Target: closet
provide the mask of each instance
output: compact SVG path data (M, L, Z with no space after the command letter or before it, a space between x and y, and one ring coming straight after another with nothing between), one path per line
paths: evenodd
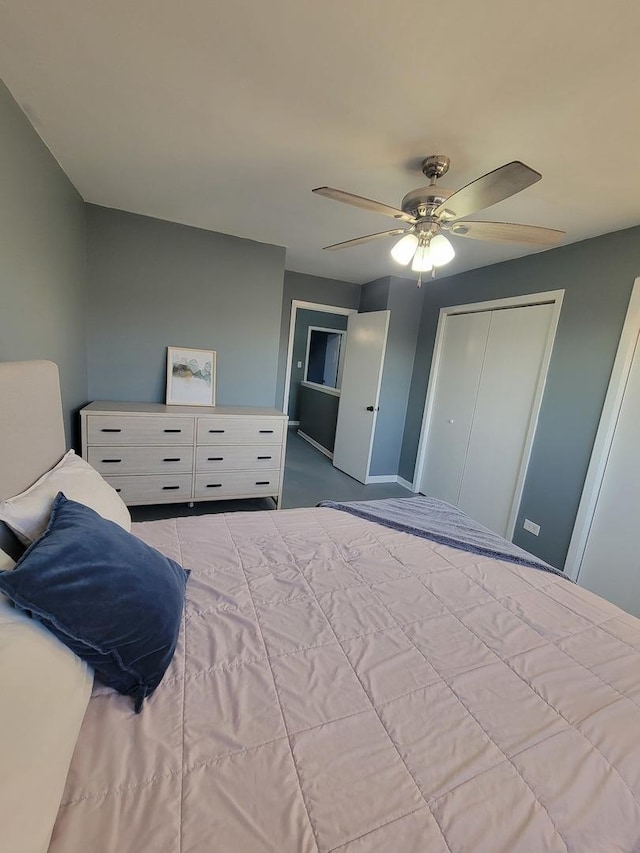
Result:
M640 281L636 284L615 365L574 534L567 561L567 571L583 586L640 617L640 549L637 538L640 525Z
M447 314L442 318L441 344L431 376L429 410L426 417L424 462L418 491L453 503L490 529L509 537L536 421L557 320L557 303L551 302Z

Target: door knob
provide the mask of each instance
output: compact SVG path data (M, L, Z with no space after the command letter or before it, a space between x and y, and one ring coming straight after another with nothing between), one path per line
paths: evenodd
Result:
M375 407L372 405L366 407L366 410L371 412L380 410L379 409L379 407Z

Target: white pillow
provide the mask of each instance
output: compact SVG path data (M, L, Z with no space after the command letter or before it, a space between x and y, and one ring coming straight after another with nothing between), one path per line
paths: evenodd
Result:
M0 548L0 571L12 569L15 565L15 561L7 554Z
M46 853L64 790L70 763L92 688L93 674L90 668L42 625L11 606L6 598L0 594L0 831L2 850L24 853ZM15 563L0 550L0 570L11 569Z
M129 532L131 527L131 519L128 509L117 493L91 465L70 450L55 467L46 473L26 491L0 503L0 519L10 527L23 544L28 545L40 537L46 528L50 515L53 502L58 492L63 492L67 498L83 504L93 509L103 517L116 523Z

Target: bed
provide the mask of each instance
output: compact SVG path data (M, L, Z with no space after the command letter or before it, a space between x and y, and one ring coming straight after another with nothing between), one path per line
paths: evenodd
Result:
M640 621L556 574L436 542L337 509L320 508L189 517L134 525L131 532L191 570L179 643L165 678L137 716L129 701L96 681L76 744L51 842L50 853L237 853L320 853L534 851L640 851ZM5 448L22 404L19 395L12 399L13 416L0 421L0 480L6 495L33 479L64 452L58 428L46 454L20 465ZM58 420L57 390L48 405L27 393L28 422Z

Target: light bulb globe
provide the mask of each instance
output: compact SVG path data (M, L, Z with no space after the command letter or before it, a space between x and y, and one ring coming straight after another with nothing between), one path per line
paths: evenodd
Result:
M402 265L407 265L411 260L415 254L418 243L418 239L412 232L402 237L394 246L391 250L391 255L395 261Z
M429 246L419 246L414 255L412 267L412 271L417 272L427 272L431 270L433 265L431 254Z
M455 251L450 241L443 234L436 234L431 240L429 245L432 263L437 267L442 266L450 262L455 257Z

